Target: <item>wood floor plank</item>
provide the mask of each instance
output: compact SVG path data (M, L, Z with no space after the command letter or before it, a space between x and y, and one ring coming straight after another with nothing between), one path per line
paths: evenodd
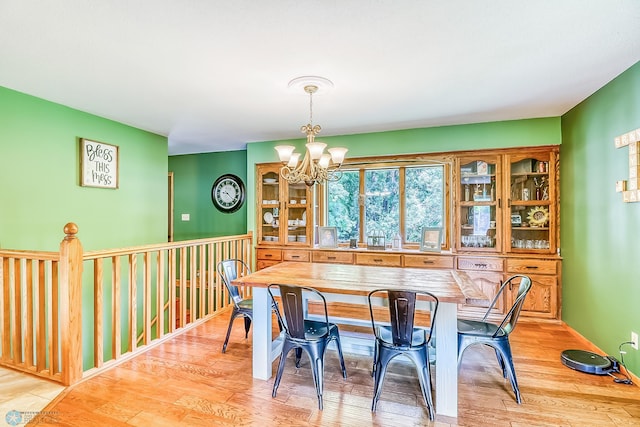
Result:
M585 374L567 368L560 363L560 352L570 348L585 348L585 344L564 326L551 323L521 323L511 338L517 375L523 399L521 406L516 403L509 381L503 378L493 350L476 346L466 350L459 372L459 418L437 417L436 422L429 422L413 364L399 358L390 365L376 414L370 411L373 385L370 357L345 354L348 378L342 377L334 348L328 348L325 365L324 411L319 411L309 363L304 355L299 369L295 368L293 354L289 357L276 399L271 397L273 381L255 380L251 374L251 337L245 339L241 324L235 325L226 354L220 352L229 318L220 316L184 333L141 355L73 387L61 398L44 410L57 413L56 425L69 426L105 425L114 426L296 426L435 426L439 427L468 426L516 427L523 426L640 426L640 389L636 386L615 384L610 377Z

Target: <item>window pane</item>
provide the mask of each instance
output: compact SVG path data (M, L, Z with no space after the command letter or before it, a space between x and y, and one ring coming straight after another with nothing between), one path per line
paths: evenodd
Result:
M351 238L358 238L359 234L359 208L358 204L359 186L359 171L343 171L343 175L339 181L330 181L328 184L328 226L338 227L338 241L347 241Z
M444 168L441 164L437 166L431 166L411 168L406 168L405 183L405 222L406 226L405 231L405 241L410 242L420 242L420 236L422 227L443 227L444 221Z
M381 169L379 170L369 170L365 171L365 193L366 197L365 206L365 234L369 235L374 232L382 232L386 238L388 242L399 232L399 169Z

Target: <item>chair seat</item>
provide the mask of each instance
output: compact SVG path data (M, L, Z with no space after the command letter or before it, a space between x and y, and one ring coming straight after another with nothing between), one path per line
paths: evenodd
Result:
M239 308L244 309L246 309L252 311L253 307L253 300L251 299L244 299L237 304Z
M329 330L327 330L326 323L322 321L304 320L305 336L305 341L315 341L324 339L328 335L333 331L337 329L336 325L332 323L329 324Z
M416 347L425 344L429 330L424 328L413 328L411 347ZM389 326L377 326L378 331L377 335L382 342L389 345L394 346L393 341L391 327Z
M462 319L458 319L457 323L458 333L468 335L491 338L492 337L499 338L508 336L508 334L501 328L493 323Z

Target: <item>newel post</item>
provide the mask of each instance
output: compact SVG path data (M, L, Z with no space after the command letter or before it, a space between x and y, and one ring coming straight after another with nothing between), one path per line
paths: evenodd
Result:
M69 385L81 380L83 371L82 346L82 281L83 259L83 249L80 241L76 236L78 229L77 224L69 222L65 225L64 230L65 236L60 245L59 288L60 326L62 373L62 381L64 385Z

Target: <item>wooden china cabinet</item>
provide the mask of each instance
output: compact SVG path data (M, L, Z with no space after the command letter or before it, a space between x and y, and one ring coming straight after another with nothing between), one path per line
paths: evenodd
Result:
M266 164L257 166L257 191L256 195L257 207L257 237L259 244L292 247L307 247L313 242L312 193L309 187L303 183L297 184L290 184L279 175L281 164ZM276 263L282 260L281 255L276 256L274 251L270 259L263 260L257 268L262 268Z
M406 248L397 251L387 250L350 249L344 245L338 248L314 248L314 229L313 190L303 184L290 184L279 176L280 163L257 165L256 183L257 187L257 270L283 261L287 261L450 269L465 272L492 300L503 281L515 274L525 274L532 278L532 288L525 301L522 316L540 319L560 319L561 259L559 252L559 146L538 146L513 149L484 150L447 153L452 162L452 176L447 187L452 201L451 218L450 248L439 253L427 252ZM459 316L478 318L486 312L488 301L465 304L459 307ZM501 298L490 317L495 320L502 317L511 306L517 289L513 289Z
M545 318L558 318L560 288L559 225L558 199L559 167L559 150L557 146L527 148L515 150L490 151L457 157L456 162L455 187L454 248L457 254L457 269L468 271L487 296L494 297L502 281L515 274L525 274L531 277L533 285L523 307L523 315ZM498 317L511 307L517 289L513 289L511 294L504 296L494 313ZM478 314L486 310L484 304L464 306L463 313Z

